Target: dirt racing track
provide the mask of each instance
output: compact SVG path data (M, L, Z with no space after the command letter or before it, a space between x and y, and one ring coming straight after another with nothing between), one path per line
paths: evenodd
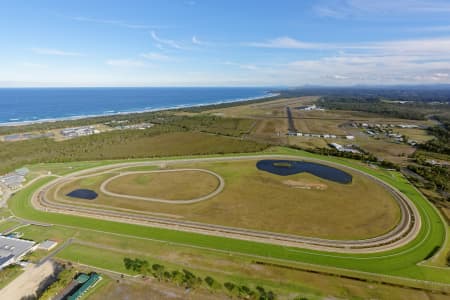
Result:
M98 167L72 173L66 176L58 178L48 183L36 191L32 197L32 204L37 210L82 216L99 219L150 226L224 237L317 250L345 253L372 253L384 251L400 247L412 241L418 235L421 225L421 216L412 201L395 188L373 176L353 168L321 160L284 155L257 155L253 156L213 158L180 159L171 161L167 160L123 163ZM390 192L398 204L401 215L399 222L393 229L382 235L370 239L354 240L335 240L301 236L254 230L188 221L178 220L171 218L145 214L134 211L118 210L112 210L99 207L89 207L50 201L46 195L48 190L67 181L97 175L130 167L153 166L210 161L230 161L268 158L281 159L300 159L333 165L343 169L348 169L371 178ZM127 173L121 173L102 183L101 188L102 192L109 195L123 197L131 199L164 202L168 201L172 204L177 204L172 200L159 199L112 193L105 188L110 181ZM209 194L195 199L181 200L183 204L193 203L207 200L221 192L225 185L224 180L216 173L202 169L191 169L196 171L209 172L219 180L219 184L216 190Z

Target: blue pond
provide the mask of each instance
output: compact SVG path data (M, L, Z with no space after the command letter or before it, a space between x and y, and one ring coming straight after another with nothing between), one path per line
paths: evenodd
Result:
M93 200L97 198L98 194L94 191L87 189L77 189L67 194L66 196L74 198L84 199L89 200Z
M259 170L267 171L267 172L283 176L293 175L296 174L306 172L324 179L332 181L343 184L352 183L352 175L336 168L316 163L299 161L283 160L262 160L258 161L256 165Z

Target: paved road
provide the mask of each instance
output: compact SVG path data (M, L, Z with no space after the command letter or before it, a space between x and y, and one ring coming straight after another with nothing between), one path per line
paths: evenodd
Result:
M32 198L33 206L39 210L56 212L66 214L73 214L103 219L179 230L240 239L320 250L348 253L367 253L384 251L402 246L414 239L419 231L421 224L421 219L417 209L411 201L398 190L375 177L350 167L316 159L308 159L296 156L281 155L258 155L256 156L224 157L214 158L204 158L123 163L98 167L73 173L51 182L47 184L35 192ZM333 240L298 236L215 225L148 216L137 213L114 211L105 209L93 208L50 202L45 195L47 190L59 183L93 173L98 174L119 170L123 168L138 166L149 166L167 164L187 163L207 161L226 161L256 159L264 158L300 159L314 161L349 169L369 177L390 191L398 203L401 211L401 220L393 230L381 236L363 240Z

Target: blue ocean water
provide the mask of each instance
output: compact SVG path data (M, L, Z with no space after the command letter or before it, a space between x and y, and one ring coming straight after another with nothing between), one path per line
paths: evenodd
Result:
M6 88L0 89L0 123L15 124L36 121L78 118L88 116L107 115L132 112L158 110L168 108L182 107L227 102L265 97L270 95L267 88L234 87L182 88L156 87L154 88Z

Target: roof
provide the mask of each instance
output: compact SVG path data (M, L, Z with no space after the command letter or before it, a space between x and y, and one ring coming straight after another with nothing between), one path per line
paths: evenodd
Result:
M76 279L76 281L78 281L80 283L85 283L90 277L89 275L82 273L78 275Z
M36 243L32 241L25 240L4 236L0 236L0 262L4 262L6 258L10 258L13 257L17 258L28 252Z
M79 299L86 291L97 283L97 281L101 279L101 278L98 274L94 273L91 273L88 280L84 282L80 288L67 298L68 300L72 300Z
M29 173L29 169L24 167L16 170L15 169L15 173L19 175L24 176Z
M42 249L48 250L56 246L57 244L57 242L49 240L45 240L47 241L42 242L39 244L39 248Z

